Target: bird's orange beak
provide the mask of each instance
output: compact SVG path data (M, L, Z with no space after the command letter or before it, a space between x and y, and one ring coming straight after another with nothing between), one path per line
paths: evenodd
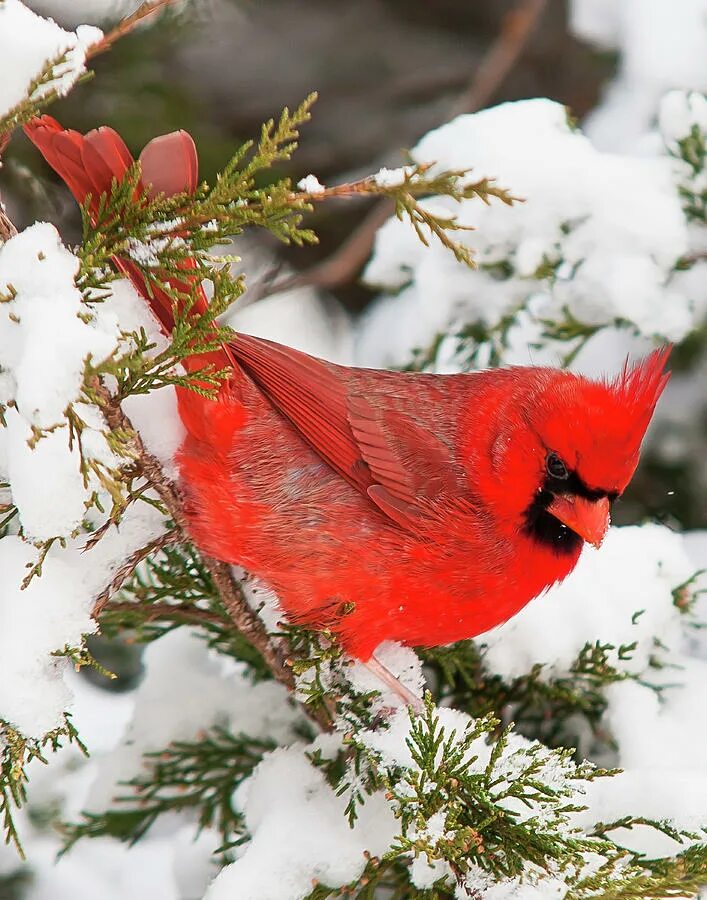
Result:
M575 495L558 495L548 507L549 512L565 525L589 543L599 549L610 524L610 506L607 497L592 501Z

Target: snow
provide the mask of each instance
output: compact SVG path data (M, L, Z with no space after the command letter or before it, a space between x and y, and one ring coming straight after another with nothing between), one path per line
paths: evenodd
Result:
M65 664L50 655L54 650L80 643L81 635L95 630L95 625L90 618L90 596L76 595L71 570L62 559L47 560L45 577L33 579L25 591L20 594L19 585L37 556L34 549L15 536L0 538L0 569L3 581L2 597L0 601L0 655L3 661L4 676L0 685L0 716L28 735L38 736L60 724L62 711L69 706L70 693L59 674Z
M373 181L378 187L385 188L392 188L400 186L416 172L416 166L406 166L393 169L384 167L372 176Z
M297 183L297 188L301 191L311 194L321 194L326 190L325 186L321 184L316 176L312 174L309 174Z
M658 634L667 646L679 647L683 628L683 618L673 603L672 590L694 575L695 567L686 554L681 536L660 525L647 524L610 529L600 550L586 546L576 568L565 581L530 603L512 619L477 639L487 646L485 660L491 670L509 680L525 673L536 664L547 666L550 674L566 673L588 640L613 644L616 648L609 657L616 663L619 646L638 643L629 660L621 666L635 673L644 673L654 652L652 637Z
M89 808L98 809L109 803L119 782L130 779L141 770L143 753L162 749L175 740L194 740L205 730L216 726L229 727L236 733L242 732L254 738L268 737L284 743L293 740L297 723L301 721L300 715L287 701L285 688L274 682L251 683L242 665L235 665L209 649L202 637L194 629L182 628L168 634L148 646L144 656L145 675L136 693L133 714L123 737L113 752L102 760L99 776L89 796Z
M117 21L121 17L128 15L137 9L141 4L141 0L69 0L28 0L26 5L36 12L51 17L63 25L72 26L85 22L100 24Z
M692 127L696 125L701 132L707 131L707 99L703 94L678 90L668 92L662 99L659 111L659 126L661 134L669 145L673 144L689 135Z
M616 79L610 84L600 105L588 117L586 127L593 140L604 149L633 151L638 149L653 121L660 98L669 89L707 91L707 30L704 26L707 4L704 0L685 0L672 4L657 0L571 0L570 26L576 35L602 49L616 49L619 54L619 69Z
M570 0L569 8L569 28L578 37L604 50L616 49L620 39L620 14L621 4L613 0Z
M65 550L55 544L46 556L41 575L34 576L25 589L21 587L30 566L37 562L38 551L19 537L11 534L0 539L0 569L2 576L0 595L0 654L3 661L4 675L0 692L0 718L9 721L28 736L39 737L61 724L63 711L71 707L72 695L63 678L71 663L52 656L53 651L81 645L82 635L96 631L96 623L90 618L94 599L110 581L116 569L136 550L148 543L164 529L163 517L150 505L140 504L128 508L119 529L112 526L89 553L80 552L86 537L67 542Z
M412 650L392 641L386 641L379 645L375 654L377 659L407 688L414 694L421 697L423 692L424 680L418 658ZM394 693L369 669L357 660L346 668L346 678L356 690L362 693L377 691L381 694L377 704L380 708L389 710L404 707L404 702L400 696Z
M38 222L0 247L0 293L9 298L0 305L0 366L3 370L2 400L11 404L5 411L6 428L0 429L0 469L9 482L25 537L39 540L63 537L65 545L53 544L41 569L24 590L21 586L40 551L12 534L0 539L3 578L0 599L2 657L8 667L0 699L0 715L29 736L39 737L61 723L62 712L71 706L72 695L63 678L70 664L51 655L53 651L81 645L82 635L96 630L90 615L93 603L126 558L159 535L166 527L162 515L145 502L128 507L118 528L112 525L88 555L81 552L88 538L82 533L92 492L103 495L105 509L111 505L94 471L85 484L80 469L79 441L70 442L65 410L70 406L83 424L80 443L85 462L113 469L122 465L106 441L107 426L97 408L79 399L87 357L97 363L115 351L120 340L119 313L122 327L130 326L130 298L116 284L116 293L91 315L74 283L79 261L61 243L53 226ZM177 446L162 434L160 452L165 456ZM94 512L90 515L96 527L105 521ZM33 434L32 429L47 429L44 434Z
M24 100L33 82L41 76L49 63L56 63L50 79L37 86L30 95L30 99L38 99L54 91L61 96L66 94L85 70L85 55L87 48L101 40L102 32L98 28L82 25L73 32L65 31L50 19L45 19L37 15L18 0L4 0L0 4L0 57L3 63L3 76L0 80L0 119Z
M36 223L14 237L0 248L0 295L13 296L0 310L0 341L3 368L14 372L16 383L15 399L22 414L30 424L46 427L56 424L66 408L77 396L82 383L85 359L90 355L94 362L100 362L114 350L117 334L108 334L79 318L79 313L86 311L74 282L79 266L79 260L64 247L54 226L44 223Z
M82 317L88 312L74 283L79 261L61 243L53 226L39 222L12 238L0 248L0 293L9 299L0 305L0 366L4 371L3 403L14 403L6 414L7 428L0 438L15 499L26 535L40 540L72 534L81 523L88 500L101 485L94 474L85 485L80 469L79 444L75 439L72 446L64 410L77 400L82 386L86 359L98 363L115 351L119 335L115 327L102 328ZM107 445L104 434L107 429L99 412L87 403L75 403L74 410L85 426L80 437L85 459L112 469L121 463ZM37 485L50 479L54 487L50 493L37 491Z
M470 180L489 177L525 201L513 206L469 200L457 204L439 197L426 202L457 215L459 223L477 229L455 235L473 248L478 268L474 271L458 264L451 254L436 242L425 249L407 223L391 218L379 231L364 279L386 291L360 324L356 360L365 366L408 364L415 348L427 347L436 333L476 320L491 328L498 327L503 317L526 307L529 311L527 324L510 344L528 356L528 344L555 352L560 348L542 335L542 320L562 318L564 309L586 325L611 326L617 318L631 322L642 335L681 340L697 322L690 299L669 284L676 261L688 250L688 231L675 188L670 160L660 156L638 159L599 152L583 134L568 125L565 107L545 99L505 104L457 119L426 135L411 153L417 163L437 163L432 172L442 169L471 169Z
M360 877L367 861L365 851L380 856L388 849L396 830L395 821L382 795L371 797L360 809L360 816L351 829L345 815L346 799L336 795L321 772L305 758L302 746L296 745L270 753L257 768L250 780L236 796L237 805L245 803L246 825L252 837L239 859L221 872L205 895L205 900L229 900L236 896L241 900L301 900L310 894L317 881L334 886L345 884Z
M124 412L139 432L147 450L158 459L169 477L177 477L177 468L173 459L184 438L185 431L178 413L175 389L169 385L147 394L138 394L127 397L122 404ZM168 345L168 341L144 300L127 279L119 279L111 283L110 295L95 308L95 321L107 332L114 330L127 334L144 331L155 346L154 353L161 353Z

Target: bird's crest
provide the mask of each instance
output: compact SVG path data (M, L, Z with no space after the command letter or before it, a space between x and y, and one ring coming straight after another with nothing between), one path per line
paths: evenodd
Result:
M649 424L658 401L669 380L670 372L665 372L665 365L672 349L672 345L667 345L657 349L634 365L630 365L627 359L620 374L608 384L621 406L622 411L625 415L625 430L635 442L639 445Z

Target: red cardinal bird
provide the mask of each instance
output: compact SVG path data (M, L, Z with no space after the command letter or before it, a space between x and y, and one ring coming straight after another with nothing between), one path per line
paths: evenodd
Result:
M565 578L577 564L584 541L599 547L609 524L610 503L624 491L637 465L641 442L668 376L663 371L670 348L659 349L611 381L596 382L562 370L517 367L454 375L415 374L340 367L266 340L240 334L216 356L234 371L214 401L180 389L178 406L188 433L178 458L192 538L207 554L243 567L272 587L292 620L335 630L348 653L369 664L389 684L394 677L372 655L378 643L390 638L412 646L433 646L473 637L510 618L545 589ZM82 137L45 116L25 127L28 135L82 203L90 192L95 206L114 178L120 180L132 159L119 135L105 126ZM143 182L166 194L196 187L197 151L185 131L154 139L141 154ZM166 330L172 326L172 303L159 289L148 298L141 275L128 260L115 260L150 303ZM203 292L196 306L207 308Z

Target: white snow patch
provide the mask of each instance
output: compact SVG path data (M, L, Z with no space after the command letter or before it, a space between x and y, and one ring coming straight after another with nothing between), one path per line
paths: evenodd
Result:
M617 648L611 656L615 659L620 645L639 644L622 667L637 673L644 672L654 651L653 636L658 635L667 646L680 647L683 623L681 615L674 605L672 591L696 571L685 551L681 536L660 525L647 524L610 529L600 551L586 546L576 568L565 581L534 600L509 621L479 637L478 641L487 645L485 660L491 671L510 679L526 673L536 664L548 666L548 674L565 674L587 641L613 644Z
M298 189L309 194L321 194L326 190L325 186L321 184L317 177L312 174L310 174L300 180L297 184Z
M50 19L45 19L35 14L18 0L1 0L0 5L0 58L3 64L3 75L0 81L0 117L11 111L29 95L30 99L38 99L54 91L61 96L66 94L85 70L85 56L87 48L100 41L103 35L99 28L82 25L74 32L65 31ZM32 85L44 72L49 63L56 63L49 79L30 91Z
M415 161L435 164L432 171L470 169L469 179L491 178L525 201L510 207L494 200L488 206L475 199L455 203L447 198L433 198L430 202L475 230L454 235L472 247L479 267L472 271L434 240L425 248L407 223L391 218L378 232L372 258L364 272L366 280L388 291L362 319L356 360L366 366L407 364L415 348L426 348L437 332L449 332L456 324L478 321L492 327L531 301L534 321L562 318L564 308L587 325L609 325L619 318L632 322L642 334L680 340L697 321L690 300L668 284L676 263L688 247L688 231L674 184L669 160L660 157L637 159L599 152L586 137L569 125L564 107L547 99L510 103L459 118L426 135L412 152ZM548 343L539 327L527 343ZM535 277L540 268L550 273Z
M311 893L315 880L336 887L357 879L367 864L366 852L380 856L388 849L398 827L384 798L376 794L367 799L353 828L349 828L345 813L346 799L335 794L322 773L305 758L301 744L272 752L260 764L249 781L236 796L236 803L244 806L247 829L253 838L245 847L239 859L221 872L205 895L206 900L299 900Z

